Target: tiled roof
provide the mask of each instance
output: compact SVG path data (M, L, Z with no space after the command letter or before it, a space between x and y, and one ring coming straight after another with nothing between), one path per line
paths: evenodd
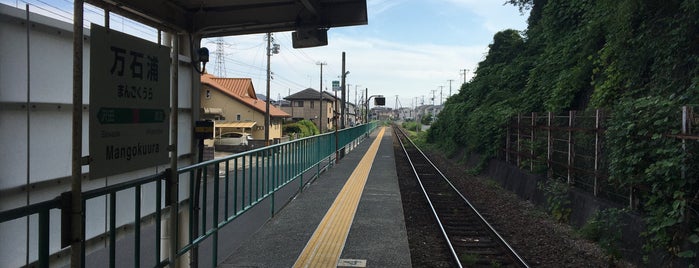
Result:
M288 96L283 99L290 100L317 100L320 98L319 93L320 92L316 90L311 88L308 88L301 91ZM329 92L324 92L323 97L324 101L325 100L333 101L334 100L333 96L328 93Z
M251 78L219 78L209 74L205 74L200 77L202 83L222 92L223 93L244 104L264 114L266 110L266 102L261 100L257 99L252 82ZM290 117L292 116L270 104L270 117Z

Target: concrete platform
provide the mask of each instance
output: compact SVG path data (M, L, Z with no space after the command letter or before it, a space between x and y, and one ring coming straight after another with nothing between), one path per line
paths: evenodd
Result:
M380 132L380 128L366 140L313 182L273 218L228 255L225 261L218 267L293 267L297 261L336 199L342 202L350 202L338 197L349 190L342 190L346 183L357 176L355 170L361 168L360 161L368 154L375 154L369 166L369 171L357 204L342 203L345 207L353 212L349 219L351 223L348 234L333 234L334 243L342 243L337 267L411 267L410 255L395 165L395 158L392 145L393 135L391 129L387 128L373 152L369 149ZM326 229L336 228L338 223L327 223ZM326 265L313 264L309 266L325 267ZM348 186L343 189L359 189Z

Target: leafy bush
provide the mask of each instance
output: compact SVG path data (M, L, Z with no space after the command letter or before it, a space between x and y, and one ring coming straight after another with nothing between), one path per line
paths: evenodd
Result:
M621 253L619 249L622 233L623 226L621 221L622 219L622 215L626 213L626 210L622 209L611 208L596 212L579 231L582 237L592 241L597 242L600 246L611 259L612 261L621 258Z
M304 137L309 136L317 135L321 133L320 132L314 123L309 120L302 120L297 122L297 124L298 124L306 127L307 131L308 132L304 132Z
M287 124L283 126L283 132L286 133L302 133L301 126L295 123L290 123L292 124Z
M465 147L467 153L477 153L486 157L494 157L502 148L505 128L508 118L519 113L604 109L612 112L612 120L606 125L605 156L609 161L610 182L620 187L635 187L639 192L638 200L647 224L647 249L663 248L674 257L696 258L699 239L699 165L699 142L681 143L679 139L666 137L679 131L679 110L682 105L699 103L699 19L699 5L696 0L647 1L643 0L584 0L576 1L554 0L506 0L510 4L531 11L526 32L507 30L495 33L486 58L479 63L472 79L461 86L459 92L448 99L442 111L428 132L427 141L443 148ZM560 220L567 218L566 204L557 187L543 185L555 205L552 209Z
M433 119L433 115L431 113L427 113L427 114L421 117L421 124L425 125L429 125L432 124Z
M637 99L625 99L621 101L613 115L607 133L608 145L610 156L610 181L626 187L642 185L644 189L639 189L638 196L647 226L646 234L648 241L645 247L648 251L660 248L664 249L672 256L696 257L696 248L689 251L683 250L681 245L692 240L686 240L699 234L696 230L699 226L697 213L690 204L698 202L696 192L699 192L699 164L689 159L697 159L695 154L699 148L696 143L685 144L685 150L679 139L667 138L665 134L678 134L680 127L678 106L674 101L658 97L646 97Z
M315 135L319 132L317 128L311 121L307 120L302 120L297 122L283 125L283 133L295 133L298 138L306 137Z
M416 123L418 122L411 121L407 121L402 123L402 127L407 130L413 131L417 131L420 127L420 124Z
M571 210L570 206L571 202L569 196L569 191L570 187L567 183L552 179L538 183L537 188L543 192L547 199L548 211L551 216L557 221L561 223L567 223L570 218Z

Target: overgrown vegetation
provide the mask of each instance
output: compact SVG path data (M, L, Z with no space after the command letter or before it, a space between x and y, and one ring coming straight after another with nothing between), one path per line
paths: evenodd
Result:
M613 115L607 137L609 142L610 164L610 180L622 186L635 187L639 193L641 210L645 213L645 218L648 228L644 234L648 238L645 250L665 249L674 256L686 258L695 258L698 239L697 205L697 186L699 178L699 162L696 154L699 150L699 142L690 142L683 145L681 140L667 138L666 135L678 134L681 127L675 104L672 100L659 97L644 97L636 99L624 99ZM681 248L684 243L692 244L691 248Z
M432 124L433 120L433 114L428 112L427 114L421 117L421 124L425 125L429 125Z
M411 131L415 131L415 132L419 130L421 126L420 125L420 124L414 121L406 121L402 123L402 127L407 130Z
M579 231L582 237L592 241L597 242L600 246L610 258L610 263L621 258L621 253L619 249L619 243L621 242L623 225L622 222L622 216L627 212L623 209L612 208L599 211L591 218L588 221Z
M471 81L462 85L458 94L449 98L438 118L431 127L426 140L443 149L460 147L486 157L494 157L501 151L508 119L518 113L549 112L560 113L569 110L606 109L613 118L606 132L606 148L610 165L610 181L620 186L639 189L638 202L647 224L647 250L662 249L675 257L696 258L699 235L699 215L697 211L699 192L698 142L679 144L680 140L666 137L680 130L678 116L682 105L699 104L699 2L695 0L506 0L522 10L530 12L527 31L506 30L495 34L486 57L478 66Z
M293 123L285 124L283 127L283 133L288 134L286 135L294 136L294 138L301 138L315 135L319 134L319 131L315 124L309 120L303 120Z
M560 223L566 223L569 221L571 212L569 194L570 187L567 183L552 179L541 182L536 187L543 192L546 198L548 208L548 212L554 219Z

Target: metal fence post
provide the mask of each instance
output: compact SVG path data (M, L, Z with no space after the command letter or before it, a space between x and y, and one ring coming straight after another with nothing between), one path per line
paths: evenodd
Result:
M217 267L218 245L218 235L219 213L219 197L220 185L219 166L217 163L214 168L214 174L211 175L214 180L213 191L213 212L212 227L213 231L212 246L213 247L212 254L212 263L211 267ZM206 203L206 199L204 199L203 203ZM206 232L202 232L202 234L206 234ZM204 179L208 178L205 175ZM203 190L206 191L206 189Z
M530 147L530 172L533 172L534 168L534 162L536 157L535 154L535 136L536 138L535 132L536 120L537 116L536 112L532 112L531 117L530 141L531 142Z
M511 144L510 140L511 138L512 119L510 118L508 123L506 127L505 149L505 159L506 163L510 164Z
M140 257L141 223L141 185L136 185L134 193L135 200L134 209L134 267L140 267L140 261L141 255Z
M49 267L49 241L50 237L49 232L50 220L49 209L42 209L39 213L39 234L38 263L38 267Z
M519 168L521 165L521 120L522 116L521 113L518 113L517 118L517 144L516 155L517 167Z
M595 140L594 163L594 176L593 195L598 197L599 179L599 155L601 150L600 137L601 115L602 115L600 110L596 108L595 115Z
M552 127L552 123L554 115L553 112L548 112L547 125L547 176L549 179L553 177L552 156L553 158L553 146Z
M77 0L72 4L74 5L73 20L73 70L72 74L73 82L72 136L71 173L72 211L71 220L71 267L84 267L85 254L84 241L85 243L84 201L82 197L82 139L83 117L83 46L83 17L84 5L83 0Z
M568 153L567 168L567 182L569 185L573 184L572 171L574 163L574 153L573 132L575 112L574 110L569 111L568 123L568 148L567 155Z
M686 137L689 133L690 125L690 121L688 120L689 116L689 107L687 106L683 106L682 109L682 120L681 124L682 144L682 150L685 154L686 152ZM686 177L686 168L685 159L683 159L683 162L681 170L681 178L684 180Z

